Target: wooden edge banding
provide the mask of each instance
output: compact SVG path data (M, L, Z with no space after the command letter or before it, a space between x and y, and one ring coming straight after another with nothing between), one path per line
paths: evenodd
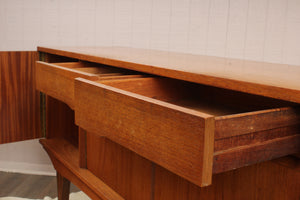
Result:
M191 109L179 106L166 102L158 100L141 95L131 92L130 92L120 89L106 85L90 80L89 80L82 78L75 78L75 91L76 89L76 85L79 85L77 86L84 84L84 85L89 84L93 86L94 87L100 87L104 89L109 90L115 93L118 93L123 95L130 96L139 100L146 101L160 106L167 107L171 109L178 110L178 111L193 115L195 115L202 118L209 118L214 116L204 113ZM76 91L75 94L76 96Z
M84 67L84 64L81 62L58 62L54 63L51 63L62 67L71 68L77 68Z
M155 79L155 77L147 77L141 76L137 76L129 79L117 79L113 80L115 79L110 80L112 79L104 80L106 79L96 81L97 83L104 84L110 86L111 86L117 83L121 83L125 82L125 83L129 81L133 81L137 82L151 80Z
M227 171L257 163L270 160L284 156L292 154L299 153L300 151L300 134L289 136L275 139L261 143L253 145L249 145L243 146L238 147L227 150L215 152L214 155L213 173L219 173Z
M217 77L203 74L199 74L188 72L170 69L154 66L147 64L142 64L132 61L127 61L114 58L104 57L97 56L82 52L73 52L68 50L58 49L43 47L37 47L38 51L45 52L57 55L70 57L78 59L84 59L91 62L95 62L99 63L132 70L163 76L197 83L218 87L232 90L274 98L293 102L300 103L300 92L295 89L286 88L275 86L244 81L227 78Z
M288 107L286 108L280 108L264 110L232 115L220 117L216 117L216 122L215 120L216 126L215 139L226 138L239 135L244 135L249 133L267 130L288 126L298 124L300 123L300 110L297 108Z
M78 77L79 75L88 78L92 78L97 75L90 73L82 71L76 70L76 68L70 68L57 65L56 64L39 61L36 62L36 67L39 68L44 71L48 71L52 73L58 73L67 77L74 78ZM97 80L96 78L95 80ZM64 72L66 73L63 73Z
M118 76L111 76L99 77L99 80L98 80L94 82L101 83L104 81L112 81L122 79L134 79L145 78L149 76L141 75L120 75Z
M210 117L205 119L205 126L203 154L203 161L202 180L202 185L200 186L207 186L211 184L212 182L212 172L213 164L214 144L214 138L215 126L214 117Z
M261 143L278 138L281 138L298 134L300 131L300 124L296 124L298 125L295 125L283 127L267 130L249 133L249 134L238 135L236 136L218 139L215 140L214 145L214 151L216 152L234 148L240 146L253 145Z

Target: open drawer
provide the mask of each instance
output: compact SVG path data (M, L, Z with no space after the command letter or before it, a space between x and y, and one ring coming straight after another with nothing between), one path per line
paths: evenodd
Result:
M66 103L72 108L74 108L74 78L81 77L90 80L104 80L111 79L126 78L141 77L137 72L108 66L104 65L81 61L76 62L54 63L49 63L40 61L36 61L36 85L37 89L53 97Z
M205 186L211 184L212 173L217 173L298 152L300 147L300 112L293 104L286 102L258 96L172 79L156 77L154 78L140 78L124 80L103 80L93 81L80 78L75 79L75 123L86 131L106 137L114 141L199 186Z

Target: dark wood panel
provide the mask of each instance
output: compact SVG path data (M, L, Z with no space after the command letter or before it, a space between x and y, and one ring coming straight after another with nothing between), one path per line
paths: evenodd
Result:
M85 130L81 128L79 128L79 137L78 135L79 139L78 143L79 155L79 164L80 168L87 168L87 134Z
M50 96L46 96L46 136L48 139L53 138L61 138L65 139L71 143L75 146L78 147L78 126L75 125L74 120L74 111L66 104Z
M0 144L5 143L19 141L41 137L40 125L39 100L39 92L35 88L35 61L38 60L38 52L0 52Z
M98 177L118 193L125 199L132 200L152 200L152 193L153 179L152 175L153 171L153 165L150 161L123 147L103 137L99 137L94 134L87 133L87 168Z
M300 200L300 162L298 158L286 157L282 160L281 158L277 161L270 161L250 166L219 174L213 175L213 180L211 186L201 188L175 175L163 168L157 166L155 172L155 200L220 200L218 199L227 200L271 200Z

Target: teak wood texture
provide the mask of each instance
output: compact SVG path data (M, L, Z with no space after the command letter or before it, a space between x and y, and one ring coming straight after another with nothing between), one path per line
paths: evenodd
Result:
M277 161L270 161L233 170L225 173L217 174L213 176L212 185L207 187L198 187L185 180L180 177L175 175L161 167L157 166L155 172L155 178L154 199L158 200L237 200L298 200L300 197L300 164L299 159L288 157Z
M163 51L141 49L122 47L70 47L60 48L38 47L38 51L94 62L133 70L153 74L209 85L254 94L300 103L300 70L299 66L259 62L208 56L196 55Z
M75 83L76 115L76 124L86 130L93 133L104 136L128 148L178 174L198 185L205 186L211 184L211 177L214 135L214 121L212 116L173 105L124 91L98 83L88 82L80 79Z
M40 98L39 93L36 89L35 78L35 63L38 59L38 52L0 52L0 144L3 143L13 142L42 137L41 136L40 125L40 112L39 114Z
M56 138L40 141L48 151L51 158L56 169L66 178L76 185L93 199L106 199L100 197L106 196L108 191L114 190L113 194L120 194L116 196L109 196L110 199L125 199L130 200L141 199L145 200L149 199L162 200L193 200L206 199L211 200L215 199L236 200L244 199L249 200L298 200L300 197L300 164L299 159L292 157L288 157L273 161L265 162L241 168L227 172L213 175L212 181L212 185L205 187L200 187L186 180L127 149L109 140L92 133L87 133L87 169L83 169L79 168L79 154L77 146L70 143L68 139ZM64 112L71 113L70 108L66 105L63 107L60 102L56 100L48 104L49 108L54 113L59 110L64 110ZM57 121L57 116L51 114L47 121ZM61 119L66 126L72 126L71 122L68 120Z
M235 98L239 98L240 103L233 105L222 102L220 107L218 100L209 99L206 103L205 98L213 96L212 90L187 83L165 78L144 78L120 80L91 81L79 78L75 80L76 124L90 132L109 138L114 141L175 173L200 186L204 186L210 183L212 172L212 158L214 159L213 173L218 173L295 153L300 152L300 114L299 109L290 107L276 108L270 108L262 103L258 108L252 105L250 109L246 98L236 93ZM273 104L279 107L289 103L259 97L255 100ZM214 153L214 142L218 145ZM197 94L201 94L197 99ZM205 175L205 179L200 179ZM214 136L215 132L219 135Z
M299 96L299 89L293 75L297 76L298 71L290 66L243 61L148 50L142 50L127 48L72 48L55 49L39 47L39 51L46 53L46 62L37 63L37 88L46 93L47 138L40 141L48 153L58 173L58 183L68 185L68 180L73 182L93 199L164 200L225 199L235 200L244 199L254 200L258 199L295 200L300 199L299 159L295 157L287 157L274 161L269 160L300 152L300 121ZM294 71L289 82L282 83L277 73L281 67ZM60 190L60 200L67 200L68 189ZM249 68L263 66L262 74L257 74ZM265 76L264 71L272 66L276 71ZM110 70L106 73L100 72L103 68Z
M139 77L136 73L132 71L109 67L104 65L86 62L71 62L53 63L49 63L40 61L36 63L36 75L37 89L63 102L67 103L70 107L74 109L74 78L81 77L90 80L95 80L93 81L101 80L118 79L118 77L126 78L130 78Z
M89 170L122 196L124 199L137 200L153 200L153 185L155 184L154 173L154 168L155 164L150 161L127 149L106 138L97 136L97 135L91 133L87 133L87 169Z

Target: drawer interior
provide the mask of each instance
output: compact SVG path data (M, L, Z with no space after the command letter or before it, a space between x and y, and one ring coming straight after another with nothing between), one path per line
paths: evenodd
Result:
M196 111L213 116L214 120L214 162L213 173L218 173L244 166L264 161L299 152L300 136L300 112L299 105L293 103L255 95L187 82L178 80L159 77L152 77L129 80L97 81L100 83L130 92L128 96L139 98L136 94L163 101L182 107L190 109L190 112Z
M298 109L294 109L295 104L279 100L208 86L193 83L179 80L161 77L146 77L142 78L109 80L100 80L92 81L79 78L75 80L75 123L90 133L105 137L119 144L200 186L204 186L210 184L212 173L218 173L291 154L298 151L300 113ZM243 138L243 142L236 142Z
M36 64L36 79L37 89L44 93L53 97L67 104L72 108L74 108L74 79L79 77L84 78L90 80L102 80L125 79L129 79L141 77L145 76L145 74L130 70L123 69L109 66L101 64L88 62L84 61L56 62L51 63L38 61Z
M151 77L149 78L142 78L130 80L115 80L97 81L97 82L127 91L155 99L163 101L211 115L216 116L220 116L236 114L268 109L292 106L295 104L283 101L260 96L252 95L234 91L208 86L188 82L172 79L157 77Z
M94 63L83 61L79 61L75 62L69 62L55 63L51 63L51 64L69 69L75 70L75 71L87 73L95 75L103 76L103 74L107 76L108 75L121 75L138 74L137 72L130 70L123 69L119 68L113 67L106 65Z

